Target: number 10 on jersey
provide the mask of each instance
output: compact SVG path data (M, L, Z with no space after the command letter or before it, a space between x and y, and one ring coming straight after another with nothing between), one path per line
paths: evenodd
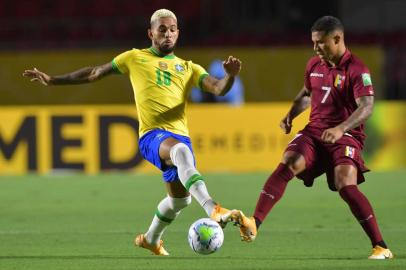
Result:
M156 69L157 80L156 81L157 85L163 85L169 86L171 83L171 74L167 71L161 71L160 69Z

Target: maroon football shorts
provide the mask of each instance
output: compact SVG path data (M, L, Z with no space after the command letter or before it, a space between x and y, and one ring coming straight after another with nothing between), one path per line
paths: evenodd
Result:
M337 190L334 183L334 168L339 165L354 165L357 169L357 182L359 184L365 181L363 173L370 171L365 165L361 155L361 151L355 138L345 135L339 141L339 143L332 144L324 143L318 137L307 134L302 130L288 145L285 151L293 151L303 155L306 163L306 169L295 177L303 180L305 186L310 187L313 185L314 179L326 172L328 187L333 191Z

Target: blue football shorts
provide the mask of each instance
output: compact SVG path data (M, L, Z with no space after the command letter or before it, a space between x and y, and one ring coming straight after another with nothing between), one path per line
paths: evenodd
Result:
M163 172L163 180L168 183L175 181L179 179L176 166L167 166L164 161L160 158L159 153L160 144L165 140L170 137L171 137L187 145L191 151L195 160L190 138L186 136L179 135L165 130L159 129L155 129L148 132L142 136L139 140L139 149L144 159L148 160L151 163L158 168Z

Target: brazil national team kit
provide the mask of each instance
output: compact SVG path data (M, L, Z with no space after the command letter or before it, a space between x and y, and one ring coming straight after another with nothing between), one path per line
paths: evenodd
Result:
M204 68L190 61L186 61L173 55L162 55L152 47L147 49L133 49L116 56L112 62L113 68L117 73L128 74L134 91L134 95L137 107L138 119L140 124L139 131L140 140L138 144L143 157L163 171L164 180L168 182L174 181L178 179L177 168L173 166L169 168L162 163L159 154L159 147L162 141L169 137L173 137L178 140L186 144L192 150L187 124L185 112L187 99L192 88L197 86L201 88L202 81L208 74Z

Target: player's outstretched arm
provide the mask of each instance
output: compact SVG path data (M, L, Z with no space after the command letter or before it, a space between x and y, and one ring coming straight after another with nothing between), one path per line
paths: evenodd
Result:
M280 126L285 133L288 134L290 133L292 126L292 122L294 118L307 109L310 105L311 100L310 93L306 87L304 86L297 95L294 100L291 108L285 117L281 120L280 125Z
M226 75L224 78L219 80L211 76L208 76L203 79L202 84L204 90L209 92L217 96L224 96L231 88L234 82L234 77L237 76L241 69L241 62L239 59L232 56L229 56L223 63L223 65Z
M86 67L70 73L62 75L51 76L35 68L23 71L23 76L26 77L31 78L31 81L37 81L42 84L47 86L50 85L76 84L80 84L92 82L100 79L110 74L114 73L112 65L110 61L109 63L103 65L92 67Z
M343 122L337 126L323 131L321 138L324 141L330 143L334 143L342 137L344 133L352 129L357 127L363 123L372 115L374 100L374 96L362 96L358 98L357 97L356 101L358 108Z

